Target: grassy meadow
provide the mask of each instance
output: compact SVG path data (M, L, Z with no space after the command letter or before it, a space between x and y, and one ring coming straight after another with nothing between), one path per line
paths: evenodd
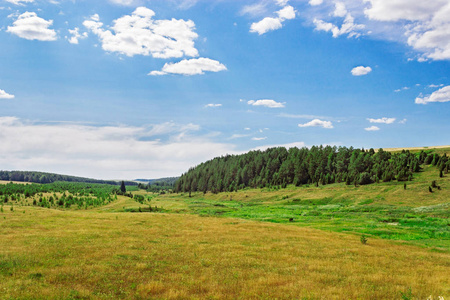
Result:
M393 182L359 186L340 184L279 188L249 189L228 193L161 194L151 194L143 190L131 192L146 197L140 202L124 196L99 207L44 208L31 205L33 198L23 199L11 206L11 201L3 205L0 214L0 299L324 299L433 299L450 299L450 173L441 178L436 167L427 166L409 182ZM429 191L432 180L440 187ZM438 149L448 154L450 149Z

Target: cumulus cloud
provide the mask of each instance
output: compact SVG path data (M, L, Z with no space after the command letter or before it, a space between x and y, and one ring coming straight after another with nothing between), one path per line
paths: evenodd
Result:
M221 104L209 104L205 105L205 108L209 108L210 107L215 108L216 107L220 107L223 105Z
M360 66L356 67L351 70L351 74L354 76L361 76L369 74L372 70L372 68L370 67L369 67Z
M294 19L296 17L296 13L295 9L291 6L287 5L288 1L284 1L276 0L277 4L285 7L275 12L279 16L275 17L267 17L258 22L252 23L250 28L250 32L254 33L258 33L260 35L264 34L270 31L276 30L282 28L283 24L282 23L286 20Z
M236 153L234 145L230 144L213 142L207 137L195 136L191 133L200 127L194 124L175 124L171 122L146 127L120 126L92 126L76 124L45 124L26 121L13 117L0 117L0 138L3 154L0 158L1 169L12 170L36 170L105 179L156 178L179 175L195 165L217 156ZM168 134L166 141L162 141L157 138L159 134Z
M249 100L247 103L247 104L255 106L262 106L270 108L283 108L285 107L285 103L277 102L275 100L267 99L262 99L260 100Z
M446 86L434 92L430 95L426 96L421 95L415 99L415 103L418 104L424 104L436 102L450 102L450 86Z
M0 89L0 99L12 99L16 96L9 94L3 90Z
M371 123L376 123L391 124L395 122L396 120L396 118L388 118L384 117L382 118L376 119L370 118L366 119Z
M298 124L298 127L303 127L301 128L308 127L322 127L327 129L331 129L334 128L331 121L323 121L319 119L315 119L311 121L304 124Z
M179 62L175 63L166 63L163 67L161 71L152 71L147 75L157 76L170 74L189 75L200 75L205 73L203 72L217 72L227 70L226 66L215 60L207 58L200 58L196 59L185 59Z
M279 29L283 26L282 25L281 21L277 18L267 17L262 20L251 25L250 32L259 33L257 34L261 35L269 31L271 31Z
M53 20L46 20L37 16L36 12L26 12L18 16L17 20L13 22L13 25L7 27L7 31L20 37L29 40L49 41L53 41L57 40L57 35L54 30L49 28L53 24Z
M175 19L167 20L154 20L155 13L150 9L143 7L139 7L130 15L126 15L113 21L113 26L108 30L103 28L103 23L100 22L98 15L94 15L91 19L84 21L83 25L99 37L104 50L110 52L115 52L129 56L140 55L148 56L150 55L157 58L170 58L187 56L194 57L198 56L198 52L194 45L194 40L199 36L195 32L195 23L189 19L188 21Z
M335 5L335 9L333 13L333 16L338 17L345 17L347 14L348 13L345 5L343 2L336 2Z
M407 44L418 53L415 58L420 62L431 60L450 60L450 54L450 2L446 0L423 1L419 0L339 0L333 1L329 0L320 9L314 8L308 8L304 14L318 31L332 32L334 38L344 35L351 37L358 37L363 34L379 39L383 39ZM323 0L309 0L311 6L322 4ZM343 22L340 18L344 18Z
M380 128L376 126L372 126L364 129L367 131L376 131L380 130Z
M346 6L344 2L336 2L334 10L331 15L340 18L345 18L340 26L335 24L331 22L327 22L319 18L314 18L313 23L315 27L315 30L320 31L331 32L333 37L336 38L342 35L347 35L348 38L354 37L358 38L361 34L361 31L365 29L365 25L355 23L354 17L347 10Z
M447 0L421 1L399 0L366 0L371 6L363 11L369 19L379 21L394 23L404 28L404 33L407 37L407 43L415 49L423 53L423 57L418 58L421 62L427 59L440 60L446 60L450 59L450 17L450 2Z
M71 29L68 30L69 32L72 36L68 39L69 43L73 44L77 44L79 43L79 39L84 39L88 37L88 33L86 32L85 32L81 34L80 35L79 28L75 27L72 31Z

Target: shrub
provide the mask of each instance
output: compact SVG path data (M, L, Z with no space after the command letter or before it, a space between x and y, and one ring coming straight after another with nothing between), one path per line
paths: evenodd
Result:
M360 237L360 240L363 245L367 244L368 239L367 238L364 234Z

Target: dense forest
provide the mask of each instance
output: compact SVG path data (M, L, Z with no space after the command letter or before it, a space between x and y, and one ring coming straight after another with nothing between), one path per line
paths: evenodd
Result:
M121 183L119 181L107 180L100 180L73 176L33 171L0 171L0 180L6 181L29 182L46 184L60 181L71 182L78 182L91 183L104 184L117 185ZM128 185L137 185L137 183L130 181L126 181L125 184Z
M234 191L248 187L257 188L272 186L286 187L289 183L298 186L306 184L323 185L344 182L348 184L360 185L369 184L382 181L387 182L395 180L400 181L409 181L413 179L413 173L421 171L421 164L431 164L438 167L442 177L442 172L447 172L450 168L450 162L446 154L441 156L430 151L422 151L418 153L411 153L407 151L396 153L387 152L382 149L376 151L372 149L368 150L343 147L319 146L314 146L310 148L292 148L288 149L281 147L268 149L264 151L253 151L240 155L229 155L212 159L193 168L181 176L175 185L175 192L181 192L210 191L214 193L229 191Z

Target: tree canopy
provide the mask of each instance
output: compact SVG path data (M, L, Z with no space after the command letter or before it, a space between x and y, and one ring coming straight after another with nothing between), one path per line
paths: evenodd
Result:
M272 186L284 186L291 184L298 186L305 184L323 185L342 182L349 184L369 184L381 181L388 182L393 180L402 181L412 180L414 172L419 172L423 163L436 165L441 169L450 169L450 163L446 155L441 157L437 154L422 152L414 154L408 151L404 151L396 153L387 152L382 149L376 151L372 149L368 150L343 147L319 146L314 146L310 148L293 148L287 149L282 147L272 148L262 151L258 150L239 155L229 155L215 158L192 168L180 177L175 184L175 192L181 192L210 191L214 193L229 191L234 191L248 187L257 188Z

